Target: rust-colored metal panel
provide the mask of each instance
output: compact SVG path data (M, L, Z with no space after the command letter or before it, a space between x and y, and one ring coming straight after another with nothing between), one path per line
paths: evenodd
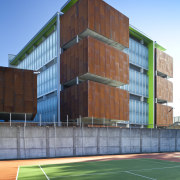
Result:
M110 39L116 40L115 33L115 9L114 8L110 8L110 28L111 26L110 31Z
M92 1L88 1L88 9L89 7L88 14L88 27L91 29L95 29L94 24L95 26L94 20L95 22L95 16L91 15L94 14L95 14L95 7L94 9L95 5L95 0L90 0Z
M105 29L106 32L105 37L110 37L110 28L111 30L110 23L110 11L111 7L106 5L105 6L106 17L105 15L106 22ZM120 42L119 40L118 42Z
M106 61L105 74L105 76L110 77L110 63L111 49L110 48L106 48L105 51L106 55L105 53Z
M103 1L101 0L79 0L63 15L60 17L61 35L61 47L62 47L67 43L74 39L75 37L88 29L94 31L94 32L99 34L120 44L126 47L129 47L129 18L128 18L124 15Z
M94 53L94 39L90 39L92 40L88 41L88 71L92 72L92 74L95 74L94 61L95 63L94 55L95 51Z
M106 72L105 74L106 70L105 72L106 59L105 52L106 47L105 49L105 44L102 44L100 47L100 57L99 61L100 71L100 76L102 77L106 77Z
M81 116L82 117L87 117L88 115L87 109L88 105L87 103L88 101L88 82L87 82L77 85L73 86L62 91L61 92L61 109L60 107L61 113L61 119L62 121L66 121L67 120L67 116L68 114L69 120L75 120Z
M33 73L33 91L34 89L33 94L33 118L36 116L37 112L37 75L34 75Z
M4 98L3 99L4 95L4 87L0 87L0 100L1 102Z
M25 101L24 105L25 111L25 112L29 113L33 112L34 108L33 107L33 101Z
M160 104L156 104L156 122L157 126L168 126L173 124L173 111L172 107Z
M124 118L123 112L124 112L123 99L123 93L124 93L123 91L120 95L119 100L119 109L120 115L120 119L123 120Z
M109 108L110 110L110 90L109 86L105 86L104 89L105 87L105 117L106 119L110 119L111 118L111 114Z
M101 75L100 70L100 66L99 68L100 64L100 47L98 42L96 41L94 41L94 49L95 53L94 53L95 67L94 65L95 70L95 74L100 76Z
M85 28L86 29L88 26L88 0L79 0L76 5L76 13L78 13L77 17L78 25L77 24L75 25L79 27L78 32L79 33L83 32Z
M100 26L101 34L104 36L106 36L106 13L105 15L106 11L106 4L103 0L100 4L100 13L99 11L100 17L100 23L101 21Z
M23 118L24 121L24 116L21 115L27 113L27 119L32 120L35 116L37 112L37 75L34 74L33 71L10 68L0 67L0 97L0 119L8 120L9 118L9 114L11 113L15 121L16 120L20 120Z
M24 107L25 109L24 104L24 102L23 95L20 94L18 95L19 94L15 95L15 100L14 111L17 112L24 112L25 111Z
M109 67L110 75L110 79L114 79L116 77L113 77L113 71L115 70L114 67L114 63L115 63L113 59L113 56L114 52L112 48L110 51L110 69Z
M116 10L115 9L114 15L114 19L115 23L114 21L115 27L115 38L116 40L114 41L119 42L120 38L118 37L120 37L120 33L117 31L116 31L118 28L121 29L119 25L120 24L119 19L119 12Z
M62 121L66 121L67 118L67 114L71 121L72 120L76 120L80 116L83 118L87 118L92 119L92 117L97 120L99 120L99 123L102 123L104 119L119 120L123 120L128 121L129 119L129 93L126 91L99 83L91 81L88 81L84 82L66 89L61 92L61 117Z
M164 78L157 76L156 84L156 88L157 94L156 92L157 96L157 99L162 100L168 101L169 102L173 102L173 83L170 81Z
M110 95L109 93L110 97L110 108L109 106L110 113L110 117L113 119L115 119L115 98L114 100L115 92L115 88L113 87L109 87L110 91Z
M173 76L173 58L164 52L159 50L159 49L156 48L155 51L156 51L155 56L156 54L157 71L158 71L172 78Z
M88 70L88 57L87 59L88 55L88 39L85 39L84 43L83 44L83 50L84 48L83 55L83 68L84 66L83 70L83 74L85 74Z
M23 73L23 71L18 69L14 69L14 78L15 90L15 94L19 95L23 95L24 91L23 93L23 82L22 84L23 80L23 76L24 78Z
M118 119L120 117L120 113L119 108L120 107L119 102L119 89L115 89L114 102L115 100L115 111L114 109L115 113L115 119Z
M94 12L95 12L94 16L95 18L94 22L94 26L95 30L94 28L95 32L96 32L100 34L101 32L101 28L100 13L101 1L99 0L95 0L95 8L94 6L95 10ZM92 17L92 14L91 15Z
M68 49L62 54L61 55L61 84L63 84L76 78L76 77L80 77L88 73L92 75L93 75L93 78L97 78L95 76L98 76L98 82L100 82L102 77L102 83L104 82L105 83L103 78L105 78L109 80L109 82L114 81L119 82L121 86L121 84L128 84L129 82L129 56L126 54L106 44L91 37L87 37L82 40L78 43ZM86 76L87 81L88 80L93 80L91 79L87 79L90 78Z

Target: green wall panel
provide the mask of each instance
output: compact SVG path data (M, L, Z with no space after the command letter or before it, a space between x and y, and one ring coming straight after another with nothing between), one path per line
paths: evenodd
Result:
M151 128L155 127L154 126L154 43L153 41L148 44L149 58L149 69L148 73L149 81L149 96L148 100L149 108L149 123L148 127Z

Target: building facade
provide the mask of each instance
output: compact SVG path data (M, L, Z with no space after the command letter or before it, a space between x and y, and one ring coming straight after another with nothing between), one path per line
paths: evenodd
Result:
M104 121L137 125L146 125L149 127L160 126L164 124L171 124L173 120L173 112L172 108L167 106L167 102L172 102L172 83L166 79L173 77L173 62L171 57L164 53L165 49L136 28L129 24L129 19L125 16L103 1L99 0L69 0L61 9L61 13L56 13L50 20L30 41L15 57L9 59L9 66L22 69L29 69L39 71L37 82L37 95L38 101L36 118L33 121L56 122L66 121L67 117L73 121L81 118L88 122L92 119L98 124L104 123ZM158 88L165 90L161 94L162 96L166 90L167 98L158 95ZM161 113L166 114L166 118L164 117L158 122ZM166 87L163 86L166 81ZM168 69L169 65L172 68Z

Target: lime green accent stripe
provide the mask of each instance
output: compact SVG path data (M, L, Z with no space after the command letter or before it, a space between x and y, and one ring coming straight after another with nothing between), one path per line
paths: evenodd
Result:
M20 61L21 61L25 58L25 54L29 54L33 49L33 46L37 46L43 41L43 37L48 37L50 33L51 34L54 30L54 25L56 24L57 12L50 21L35 35L30 41L15 57L10 64L16 66L18 65Z
M65 5L61 8L61 12L65 13L79 0L70 0L68 1L67 1Z
M156 48L162 51L166 51L166 49L157 43L155 43L155 48Z
M131 36L138 40L142 40L143 39L145 44L147 45L151 42L153 41L148 37L146 37L148 36L144 34L137 29L131 25L129 27L129 32L130 36Z
M149 68L148 72L149 82L149 96L148 100L149 108L149 126L147 127L152 128L154 127L154 42L152 42L148 44L149 61Z

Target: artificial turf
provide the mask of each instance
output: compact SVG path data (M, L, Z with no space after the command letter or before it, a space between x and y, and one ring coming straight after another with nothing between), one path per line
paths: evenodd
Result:
M87 180L91 179L98 180L115 179L130 180L135 179L139 180L143 179L173 180L180 180L180 163L154 159L126 159L128 160L94 161L82 162L78 163L56 164L52 165L28 166L23 166L19 168L18 180L42 180L53 179L58 180L56 179L77 180Z

